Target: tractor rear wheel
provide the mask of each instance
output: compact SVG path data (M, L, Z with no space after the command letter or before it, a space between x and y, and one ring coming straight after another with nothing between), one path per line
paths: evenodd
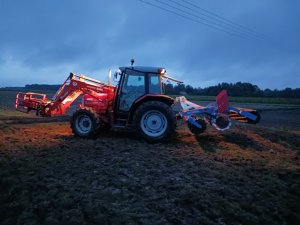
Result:
M96 137L94 136L98 133L99 127L99 119L97 115L93 110L85 108L76 111L73 115L71 119L71 128L73 133L77 136L85 138L89 138Z
M175 133L176 125L176 117L170 106L162 102L158 101L148 101L139 106L134 114L133 118L133 122L135 129L136 133L143 138L150 142L156 142L164 140L170 136Z

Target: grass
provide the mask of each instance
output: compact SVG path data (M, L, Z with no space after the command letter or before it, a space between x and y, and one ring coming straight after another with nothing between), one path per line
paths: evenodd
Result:
M10 109L14 108L16 99L16 94L17 96L18 91L4 91L0 90L0 107L3 108ZM47 98L51 98L54 94L54 92L49 91L45 90L47 91L36 91L39 93L43 93L47 94ZM21 90L21 92L25 92L27 91Z
M15 118L28 117L32 117L32 114L28 114L24 113L14 110L6 109L1 109L0 107L0 119L11 118Z
M229 95L229 100L230 102L247 103L252 103L271 104L291 105L300 105L300 99L286 98L275 98L255 97L230 97ZM206 101L211 102L215 101L215 96L205 96L193 95L190 95L186 96L186 98L191 101ZM172 97L177 97L174 95L172 95Z
M233 103L254 103L259 104L288 105L293 105L300 106L300 99L292 98L276 98L254 97L233 97L229 96L229 101ZM17 91L0 91L0 105L8 108L12 108L14 106L16 94L17 94ZM198 102L196 101L213 102L215 101L215 96L209 96L191 95L186 96L187 100ZM41 92L47 94L47 98L51 98L54 94L56 92L44 90L46 91L40 91L40 90L36 92ZM169 95L174 98L180 96L178 95Z

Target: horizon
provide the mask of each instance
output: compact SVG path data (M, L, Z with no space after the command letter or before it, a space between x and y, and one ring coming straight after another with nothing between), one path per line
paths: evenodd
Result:
M243 83L248 83L252 85L257 86L260 90L265 91L265 90L278 91L282 91L288 89L297 90L295 89L300 89L300 87L293 88L289 87L286 87L282 89L278 89L262 88L255 84L247 82L238 81L236 82L224 82L209 86L203 87L199 86L195 86L188 84L182 83L186 86L185 87L189 85L190 86L195 89L199 88L202 89L208 88L216 86L223 84L222 83L235 85L236 84L240 82ZM10 86L0 87L0 89L3 89L8 88L6 89L13 88L26 88L26 86L35 85L41 86L45 85L50 86L60 86L63 84L56 84L38 83L34 83L30 84L26 84L22 86ZM177 85L173 84L171 85L175 86Z

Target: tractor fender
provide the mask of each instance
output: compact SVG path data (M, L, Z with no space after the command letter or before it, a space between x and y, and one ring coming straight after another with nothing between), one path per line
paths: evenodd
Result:
M139 106L144 103L148 101L159 101L164 103L170 106L175 103L175 99L171 98L170 96L158 94L147 94L142 96L136 100L135 101L132 105L129 112L129 123L131 123L133 118L134 113Z

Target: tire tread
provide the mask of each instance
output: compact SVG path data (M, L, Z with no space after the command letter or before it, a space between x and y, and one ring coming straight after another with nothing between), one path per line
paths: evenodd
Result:
M158 142L166 140L170 137L175 134L176 130L177 122L175 114L172 110L171 107L164 103L160 101L147 101L139 106L135 112L133 117L133 121L134 129L137 135L145 139L149 142ZM145 112L149 111L150 110L157 110L163 113L166 117L168 122L168 126L166 132L160 136L158 137L151 137L147 135L141 130L140 125L140 121L142 117Z

